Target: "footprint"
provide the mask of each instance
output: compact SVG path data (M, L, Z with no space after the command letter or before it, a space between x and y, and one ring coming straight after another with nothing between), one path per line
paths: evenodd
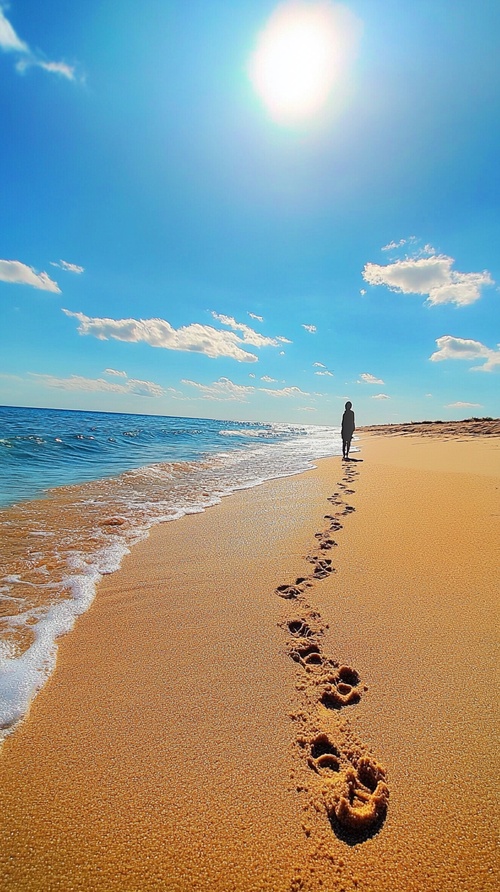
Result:
M302 620L292 620L287 623L288 629L293 636L296 637L306 638L312 636L313 632L306 622Z
M296 585L288 585L284 584L279 586L275 590L276 594L281 597L287 599L295 599L299 597L302 593L302 589Z
M386 783L386 772L374 759L364 755L359 760L356 767L348 767L342 779L336 779L334 783L324 788L323 794L328 815L333 824L337 823L342 827L357 833L362 833L372 829L384 819L387 809L389 794L389 789Z
M322 551L326 551L337 545L336 541L329 537L327 533L319 533L315 537L319 539L319 549Z
M319 644L313 639L309 637L305 637L294 641L290 649L290 655L295 662L299 662L305 667L316 665L322 665L323 661L320 650Z
M336 541L329 537L325 539L320 543L320 548L323 550L328 550L337 545Z
M321 579L325 578L334 571L331 559L325 558L320 558L313 556L309 556L308 561L314 565L313 576L316 579Z
M312 740L310 755L307 760L309 767L319 774L327 774L340 771L341 763L341 756L339 751L335 745L331 741L326 733L320 733Z
M361 699L360 682L360 678L357 672L349 666L343 665L325 683L321 697L321 701L326 708L333 709L338 709L356 703Z
M338 519L338 515L325 515L325 519L330 521L329 530L332 531L337 531L343 528L343 526Z

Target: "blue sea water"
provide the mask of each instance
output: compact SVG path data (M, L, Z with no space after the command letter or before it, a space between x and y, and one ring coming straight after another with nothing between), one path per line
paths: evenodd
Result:
M312 458L324 453L325 448L334 451L335 431L327 428L281 424L258 424L246 422L224 422L206 419L10 407L0 407L0 505L7 505L16 501L39 497L48 488L114 476L131 469L163 462L196 461L217 453L247 449L250 441L277 445L281 443L301 451L301 440L309 440L305 458Z
M0 742L27 713L31 701L55 667L58 637L71 629L77 616L89 608L102 575L114 572L134 544L147 536L153 525L205 510L236 490L255 486L269 479L297 474L312 467L318 458L341 454L340 429L333 427L279 423L256 423L110 413L0 407Z

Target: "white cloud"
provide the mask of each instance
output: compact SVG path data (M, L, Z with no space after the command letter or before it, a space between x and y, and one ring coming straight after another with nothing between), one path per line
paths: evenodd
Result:
M15 382L21 382L24 380L21 376L9 374L0 373L0 379L3 380Z
M361 296L365 296L367 292L366 289L360 289L360 294Z
M288 344L292 344L293 342L287 338L282 336L277 336L276 339L278 342Z
M33 52L25 41L20 39L10 22L6 18L4 10L0 5L0 49L6 52L12 52L18 57L15 68L21 74L31 67L38 67L46 71L63 77L72 81L76 80L75 67L63 62L47 61L39 51Z
M460 401L456 401L458 402L447 404L444 408L483 408L482 404Z
M261 379L263 382L270 383L277 383L277 379L275 379L269 376L265 375L266 376L262 376Z
M91 335L101 340L115 339L121 341L133 343L143 342L155 347L178 351L202 353L212 359L223 356L243 362L254 362L259 361L255 355L244 350L241 345L246 342L232 332L217 330L213 327L194 323L175 330L166 319L148 319L148 320L97 318L63 309L65 315L77 319L79 323L78 330L81 335Z
M368 373L363 373L359 375L361 380L362 381L369 384L377 384L382 385L385 383L382 379L378 378ZM357 382L360 383L362 382Z
M392 241L386 245L382 247L381 251L389 251L397 249L407 244L416 244L418 239L414 236L410 236L410 237L406 239L402 239L398 242Z
M23 53L28 52L28 47L26 43L19 38L9 21L7 20L1 7L0 8L0 48L6 52L13 51L19 53Z
M249 317L258 321L262 323L264 321L262 316L255 314L251 312L248 312Z
M317 329L315 325L302 324L302 327L307 331L310 333L314 333L318 330Z
M213 318L234 330L242 333L242 342L256 347L271 346L278 347L278 339L264 336L252 329L244 323L238 323L234 318L222 314L218 314L212 311Z
M252 386L237 385L229 379L225 377L221 377L210 385L205 385L191 380L183 379L180 383L196 388L204 399L220 401L226 401L230 400L242 402L246 401L249 395L255 392L256 388Z
M371 285L384 285L396 293L427 295L427 303L434 305L449 303L464 306L473 303L481 297L481 287L493 284L493 279L487 269L480 273L463 273L453 270L454 259L445 255L432 255L432 256L404 259L384 266L372 263L365 264L362 277Z
M84 272L84 268L75 264L62 260L58 262L51 262L52 267L53 266L76 274L80 274Z
M49 291L55 293L62 293L56 282L50 279L46 272L37 273L34 269L19 261L7 260L0 260L0 281L11 283L29 285L38 289Z
M273 389L261 387L256 387L252 385L238 385L226 377L221 377L216 381L208 385L197 382L187 379L183 379L180 383L196 388L203 398L220 401L235 400L233 401L245 402L250 395L257 393L262 393L270 396L274 398L281 398L306 397L311 395L300 390L300 388L293 386L280 389Z
M387 395L382 393L375 395L372 396L372 399L383 400L389 399L391 398Z
M436 249L428 243L422 247L418 247L421 240L413 235L407 238L400 239L399 242L392 241L380 249L385 252L389 251L394 252L407 245L411 252L406 254L406 259L410 256L414 259L425 256L434 255L437 253Z
M21 58L16 64L15 68L19 73L24 74L29 68L36 67L40 68L45 71L59 75L71 81L76 81L76 71L75 67L63 62L47 62L42 59L33 56L31 57Z
M280 398L284 397L286 398L298 396L310 396L311 394L301 391L297 386L292 386L279 389L259 388L259 391L266 394L276 398Z
M482 365L475 366L470 370L489 372L500 366L500 343L496 350L489 348L480 342L470 339L456 338L448 335L436 339L436 343L439 349L429 357L431 361L458 360L476 361L475 360L483 361Z
M107 368L103 373L112 376L114 376L126 378L128 377L127 373L124 371L115 370L110 368Z
M29 373L31 378L43 386L67 391L92 392L109 392L125 394L131 394L150 397L159 397L165 394L164 388L154 382L144 381L136 379L129 379L123 384L110 382L102 378L94 379L73 375L68 378L60 378L45 374Z
M314 412L318 411L316 407L307 406L303 406L301 407L297 407L299 411Z
M319 376L329 376L333 377L334 375L323 363L319 362L314 362L312 367L320 369L320 370L313 373Z

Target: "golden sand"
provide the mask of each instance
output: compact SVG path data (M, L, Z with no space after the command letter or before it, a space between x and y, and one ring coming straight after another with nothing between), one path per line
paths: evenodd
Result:
M500 885L494 845L498 816L496 647L498 639L500 438L457 439L362 435L361 461L322 460L318 470L239 493L206 512L158 528L125 559L121 570L103 581L92 608L60 643L57 670L33 704L29 717L6 742L0 755L0 889L10 890L135 890L234 892L313 890L380 892L490 892Z

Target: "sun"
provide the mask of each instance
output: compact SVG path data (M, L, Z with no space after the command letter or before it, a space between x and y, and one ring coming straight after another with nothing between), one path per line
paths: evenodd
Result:
M249 75L256 91L263 101L272 117L278 120L294 122L312 116L324 106L345 64L347 52L352 46L357 21L347 8L330 2L305 2L301 0L290 0L277 7L259 36L256 48L250 62Z

